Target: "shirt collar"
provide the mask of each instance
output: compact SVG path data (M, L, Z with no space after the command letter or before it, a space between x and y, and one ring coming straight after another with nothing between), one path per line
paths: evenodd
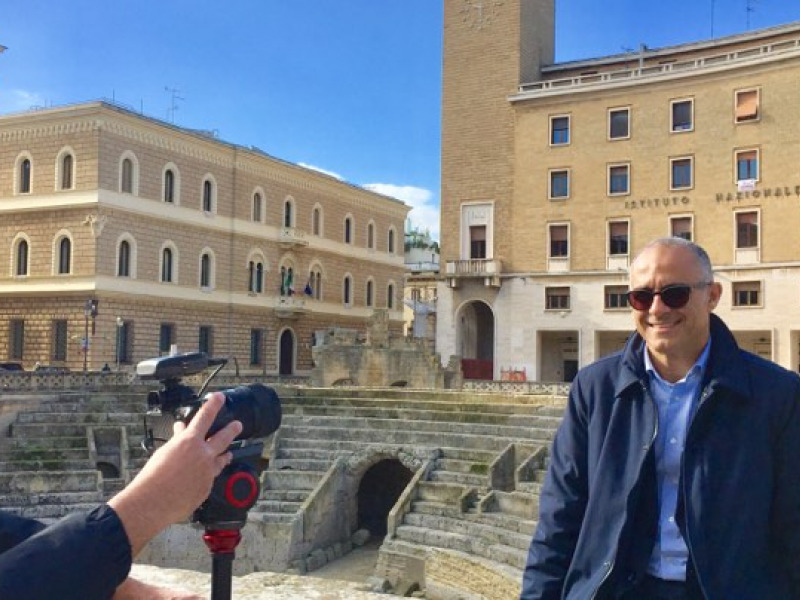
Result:
M678 383L685 381L694 374L701 375L705 368L710 354L711 340L710 336L703 350L695 363ZM644 363L646 372L657 379L661 382L670 385L675 385L667 382L659 375L652 362L645 345L644 352Z

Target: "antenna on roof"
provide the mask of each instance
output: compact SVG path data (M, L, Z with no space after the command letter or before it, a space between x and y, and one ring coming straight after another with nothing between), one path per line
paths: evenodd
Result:
M756 11L755 5L757 2L757 0L746 0L746 27L749 31L750 27L750 14Z
M167 119L170 123L174 123L175 117L175 113L178 109L177 102L178 100L183 101L186 99L180 96L179 97L180 90L178 89L172 88L165 86L165 91L170 93L171 97L169 109L168 107L167 112Z

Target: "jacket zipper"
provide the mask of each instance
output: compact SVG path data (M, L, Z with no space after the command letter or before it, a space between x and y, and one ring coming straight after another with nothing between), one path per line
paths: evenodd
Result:
M649 442L643 448L642 459L639 466L640 473L647 455L655 442L659 428L659 419L657 407L655 407L655 420L653 433ZM594 600L605 582L609 577L615 565L616 559L616 552L614 558L609 564L607 571L595 589L590 599ZM645 382L640 380L641 385L644 397L655 405L655 402L650 395ZM619 539L617 539L616 545L618 548Z
M682 483L681 490L684 502L684 512L688 513L689 507L686 490L685 465L685 460L686 448L684 445L684 450L681 457L681 479ZM703 391L698 402L698 406L687 430L686 441L690 440L691 428L696 418L705 402L712 392L707 386ZM687 548L693 564L696 564L692 547L690 528L687 517L686 529L687 543ZM701 593L705 599L709 598L704 586L699 569L695 568L695 573Z

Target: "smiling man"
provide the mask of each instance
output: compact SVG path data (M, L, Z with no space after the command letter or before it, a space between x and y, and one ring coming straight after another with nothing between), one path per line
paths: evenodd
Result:
M540 500L540 519L531 544L520 599L729 600L800 599L800 378L794 373L739 349L727 326L712 313L722 295L707 254L701 247L679 238L662 238L649 243L631 264L629 299L637 331L622 350L581 370L572 385L565 415L552 447L550 465Z

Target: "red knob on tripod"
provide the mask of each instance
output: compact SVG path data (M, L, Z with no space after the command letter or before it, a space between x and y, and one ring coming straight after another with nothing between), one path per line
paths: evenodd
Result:
M251 471L243 470L232 474L226 481L224 492L225 500L234 508L247 510L255 504L259 493L259 483L255 476Z

